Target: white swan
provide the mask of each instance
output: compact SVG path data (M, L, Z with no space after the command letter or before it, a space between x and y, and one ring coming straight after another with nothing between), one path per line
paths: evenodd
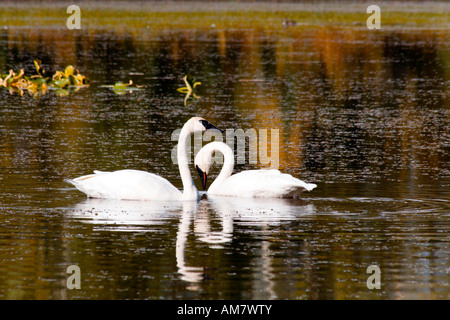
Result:
M222 142L211 142L203 147L198 153L195 158L195 162L196 168L202 181L203 188L206 190L207 175L208 175L212 160L212 156L215 151L221 152L224 156L224 163L221 172L209 188L206 194L210 195L233 196L252 198L256 197L275 198L297 198L304 191L310 191L317 187L316 184L306 183L288 174L283 174L278 170L272 169L250 170L231 175L234 167L234 157L233 152L229 146Z
M180 133L177 149L178 164L183 186L183 192L180 191L167 180L157 175L143 171L127 169L111 172L94 171L94 174L87 175L76 178L72 180L66 179L65 181L70 183L89 197L98 198L132 200L159 200L163 201L172 200L198 200L199 196L198 191L193 181L188 165L188 147L191 134L208 130L219 130L206 120L199 117L193 117L184 125Z

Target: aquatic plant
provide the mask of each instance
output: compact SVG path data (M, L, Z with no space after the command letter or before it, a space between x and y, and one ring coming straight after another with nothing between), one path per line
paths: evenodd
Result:
M143 87L142 85L138 85L134 84L132 80L130 80L129 83L117 82L113 85L105 85L101 87L104 87L111 88L115 94L119 95L123 95L127 93L132 93L133 90L138 90Z
M58 88L63 88L69 86L84 86L89 84L89 80L78 72L75 74L75 70L73 66L70 65L65 68L64 72L60 71L56 71L52 78L51 85Z
M55 89L56 94L60 96L67 95L71 92L77 91L81 87L89 85L89 80L84 76L80 74L78 70L75 73L75 68L70 65L65 68L64 71L56 71L54 75L48 78L45 71L41 66L41 61L35 59L34 62L37 74L30 76L26 76L23 69L16 73L12 68L9 74L4 75L0 75L0 86L4 87L9 90L11 94L16 93L23 95L26 90L31 96L45 95L50 88ZM68 90L70 86L73 90Z
M184 103L186 107L188 99L191 95L195 98L199 99L200 98L196 93L196 87L202 83L197 81L190 75L184 75L183 79L186 85L186 87L179 88L176 90L182 93L185 93L186 95L184 102Z
M9 90L11 94L16 93L23 95L25 90L29 93L34 96L38 94L47 92L48 88L46 82L40 79L36 79L28 77L24 75L24 71L22 68L19 72L15 72L12 68L8 74L4 74L0 75L0 86L1 86Z

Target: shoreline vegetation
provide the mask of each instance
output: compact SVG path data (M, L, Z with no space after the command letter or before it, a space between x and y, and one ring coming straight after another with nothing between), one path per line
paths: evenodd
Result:
M370 14L366 13L367 2L358 1L338 2L331 1L305 2L296 3L288 2L206 1L208 2L190 1L145 2L141 1L78 1L77 5L81 8L82 29L125 28L133 29L150 28L231 28L235 27L244 28L270 28L274 30L283 29L287 26L282 22L291 21L296 27L309 26L339 26L366 27L366 21ZM403 28L418 28L449 29L449 5L445 2L436 1L415 2L398 1L388 2L384 1L377 4L381 9L382 28L394 28L399 26ZM0 28L29 27L66 28L66 21L70 14L66 12L67 2L54 1L26 2L21 3L0 1Z

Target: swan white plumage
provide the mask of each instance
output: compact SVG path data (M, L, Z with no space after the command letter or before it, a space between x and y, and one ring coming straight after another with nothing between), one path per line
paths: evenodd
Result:
M209 195L234 196L252 198L258 197L273 198L297 198L303 191L310 191L317 187L317 184L307 183L288 174L283 174L279 170L273 169L248 170L232 175L234 164L234 157L232 149L223 142L211 142L203 147L198 153L195 158L195 162L196 168L202 181L203 188L206 190L206 182L212 160L212 156L215 151L221 152L224 157L224 161L222 169L217 177L206 192Z
M184 125L180 133L177 148L178 165L183 186L183 192L180 191L167 180L155 174L143 171L128 169L111 172L96 171L92 174L79 177L71 180L67 179L65 181L70 183L89 197L94 198L116 199L129 200L159 200L163 201L172 200L198 200L199 194L197 189L193 181L188 165L188 148L191 134L198 132L203 132L209 130L219 130L205 119L198 117L193 117Z

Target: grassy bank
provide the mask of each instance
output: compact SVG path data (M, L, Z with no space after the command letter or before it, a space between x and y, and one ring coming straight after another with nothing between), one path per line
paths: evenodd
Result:
M245 28L260 27L277 29L282 28L285 20L295 21L296 25L310 25L365 26L366 21L370 14L366 13L367 4L358 2L332 3L325 2L296 4L288 3L276 3L208 2L137 2L105 1L96 3L77 1L81 11L82 28L113 28L117 27L138 28L208 28L212 27L223 28ZM409 3L399 2L380 2L382 26L386 28L398 26L416 28L428 27L437 28L449 28L449 5L444 2ZM70 14L66 12L68 2L22 2L6 3L0 2L0 27L4 28L13 27L66 27L66 22Z

